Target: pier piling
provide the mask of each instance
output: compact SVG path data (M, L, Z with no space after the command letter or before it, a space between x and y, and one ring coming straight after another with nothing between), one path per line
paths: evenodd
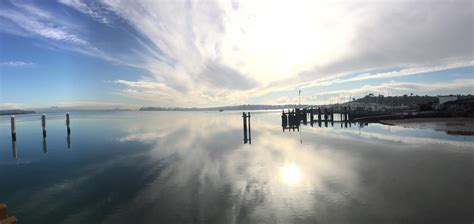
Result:
M43 138L46 138L47 135L46 130L46 116L44 113L41 117L42 124Z
M247 119L246 119L247 117L245 112L244 111L242 116L243 118L243 123L244 139L244 143L247 143L248 140L247 135Z
M12 140L15 141L16 141L16 130L15 121L15 117L13 114L11 117L11 130Z
M70 114L69 111L66 115L66 121L67 131L67 135L69 136L71 132L70 127Z
M248 113L248 117L247 115L248 121L248 130L249 144L251 144L251 138L252 140L251 135L251 118L250 120L251 116L249 111Z

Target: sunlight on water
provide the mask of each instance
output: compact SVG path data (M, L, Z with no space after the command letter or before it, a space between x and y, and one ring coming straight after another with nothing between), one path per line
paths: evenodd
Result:
M284 183L292 185L300 183L301 181L302 176L301 171L296 165L292 164L288 164L280 168L280 171L281 179Z

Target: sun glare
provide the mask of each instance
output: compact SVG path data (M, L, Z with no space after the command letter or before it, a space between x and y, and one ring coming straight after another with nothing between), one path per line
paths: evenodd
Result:
M287 184L296 184L300 182L302 177L300 169L297 166L293 165L286 165L282 167L281 168L280 173L282 181Z

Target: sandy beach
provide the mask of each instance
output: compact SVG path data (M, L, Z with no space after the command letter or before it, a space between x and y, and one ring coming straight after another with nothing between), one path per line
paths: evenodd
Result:
M391 120L384 120L380 122L382 123L392 125L402 126L408 128L435 129L433 130L445 131L449 134L468 135L474 135L474 118L456 117L458 118L415 118L411 119Z

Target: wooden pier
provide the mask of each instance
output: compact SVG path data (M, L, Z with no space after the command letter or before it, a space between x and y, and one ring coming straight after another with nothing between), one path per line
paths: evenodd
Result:
M15 216L8 216L7 213L7 208L6 204L2 203L0 203L0 224L16 224L17 222L17 220Z
M316 123L321 127L323 123L326 128L330 123L332 127L334 124L339 122L344 123L349 123L352 121L353 113L349 107L332 108L324 107L311 107L309 108L302 108L288 109L287 111L283 110L281 115L282 121L281 126L282 124L283 131L287 130L294 131L299 131L299 127L301 124L305 125L309 123L312 127Z

